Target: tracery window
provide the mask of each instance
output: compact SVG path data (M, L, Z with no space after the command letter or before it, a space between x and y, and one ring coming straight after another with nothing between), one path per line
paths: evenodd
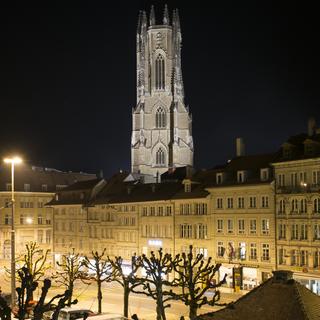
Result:
M156 153L156 163L157 165L164 166L165 164L165 154L162 148L160 147Z
M165 88L165 64L164 57L160 54L159 53L155 61L155 86L156 90L164 90Z
M156 112L156 128L165 128L166 126L166 115L165 110L161 107L159 107Z

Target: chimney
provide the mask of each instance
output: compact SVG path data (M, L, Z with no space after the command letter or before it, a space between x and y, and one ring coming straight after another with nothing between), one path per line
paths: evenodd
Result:
M243 138L238 137L240 138L236 138L236 156L239 157L244 156L245 154L245 145L243 139Z
M316 121L314 117L310 117L308 121L308 134L309 136L313 136L316 132Z

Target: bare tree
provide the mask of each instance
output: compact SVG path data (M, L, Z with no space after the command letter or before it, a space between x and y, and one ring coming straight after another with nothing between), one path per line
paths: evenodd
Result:
M113 280L119 283L123 287L124 293L124 308L123 312L125 317L128 317L129 300L129 296L131 292L133 292L136 287L142 284L141 278L139 278L137 274L139 270L142 266L140 257L132 256L131 261L130 267L130 271L126 272L123 267L123 259L119 256L113 260L108 257L108 262L109 260L111 267L112 265L112 270Z
M69 295L67 305L70 306L72 302L72 299L75 281L79 280L84 283L89 284L86 280L85 282L86 276L82 269L83 265L84 265L80 256L79 253L75 253L75 249L73 248L71 253L66 255L62 255L62 262L57 262L57 264L60 268L53 277L57 284L62 284L69 291Z
M141 279L143 286L143 291L139 291L133 290L133 292L138 293L142 293L152 298L156 301L156 306L157 320L166 320L165 309L169 307L168 301L176 298L173 294L172 289L168 290L165 289L166 286L170 287L176 285L172 281L168 280L169 274L173 271L174 263L171 254L163 254L162 248L159 248L157 256L152 250L149 259L144 253L141 257L141 262L142 266L146 273L146 277Z
M94 280L97 284L97 289L98 309L98 313L102 313L102 292L101 287L103 282L110 282L112 279L112 268L110 264L107 259L104 259L106 248L101 252L103 253L99 254L96 250L96 252L92 251L92 260L91 260L86 256L84 259L84 264L88 269L93 271L95 276L91 276L87 275L87 279Z
M22 266L17 269L17 280L21 282L21 276L19 275L19 271L25 272L22 270L27 267L28 271L28 277L24 279L30 281L27 287L31 288L33 283L39 281L45 276L45 272L51 267L47 263L47 258L50 251L49 249L44 252L43 251L36 242L30 242L26 244L26 252L16 260ZM33 300L33 291L28 289L28 294L30 294L30 297L28 297L28 300ZM6 268L6 272L11 276L11 271Z
M203 254L193 254L193 247L189 246L189 252L176 255L175 259L173 260L172 265L177 276L174 281L177 286L181 287L182 292L181 294L171 293L177 298L184 302L189 308L189 316L190 320L194 320L196 318L198 309L207 304L212 306L220 299L220 293L217 289L210 300L204 295L208 289L215 289L220 286L225 282L225 278L218 283L215 283L215 276L220 267L220 263L215 265L211 264L212 258L205 259Z

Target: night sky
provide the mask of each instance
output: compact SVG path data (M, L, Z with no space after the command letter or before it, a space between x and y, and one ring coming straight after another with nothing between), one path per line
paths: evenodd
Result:
M65 170L96 172L103 168L106 177L119 169L130 170L131 111L135 104L136 52L135 46L137 17L140 9L146 9L149 13L151 3L155 5L158 20L162 19L164 1L82 1L43 1L39 6L32 1L16 2L7 1L0 4L1 39L0 44L0 106L1 114L0 137L0 157L16 150L28 163ZM262 153L276 150L291 135L306 131L308 116L315 116L320 124L320 75L319 25L318 10L309 4L275 1L166 1L170 9L179 8L183 39L182 62L186 99L193 116L193 133L195 148L195 167L208 168L224 162L234 155L236 136L244 137L247 154Z

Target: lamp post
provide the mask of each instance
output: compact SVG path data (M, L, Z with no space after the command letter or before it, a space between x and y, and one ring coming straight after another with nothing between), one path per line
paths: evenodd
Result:
M15 304L16 296L15 290L16 292L15 283L15 272L16 274L15 265L15 232L14 219L15 209L14 188L14 168L16 164L20 164L22 161L22 159L18 157L13 157L11 158L6 158L5 157L4 162L8 164L11 164L11 210L12 208L11 215L11 304L12 308Z

